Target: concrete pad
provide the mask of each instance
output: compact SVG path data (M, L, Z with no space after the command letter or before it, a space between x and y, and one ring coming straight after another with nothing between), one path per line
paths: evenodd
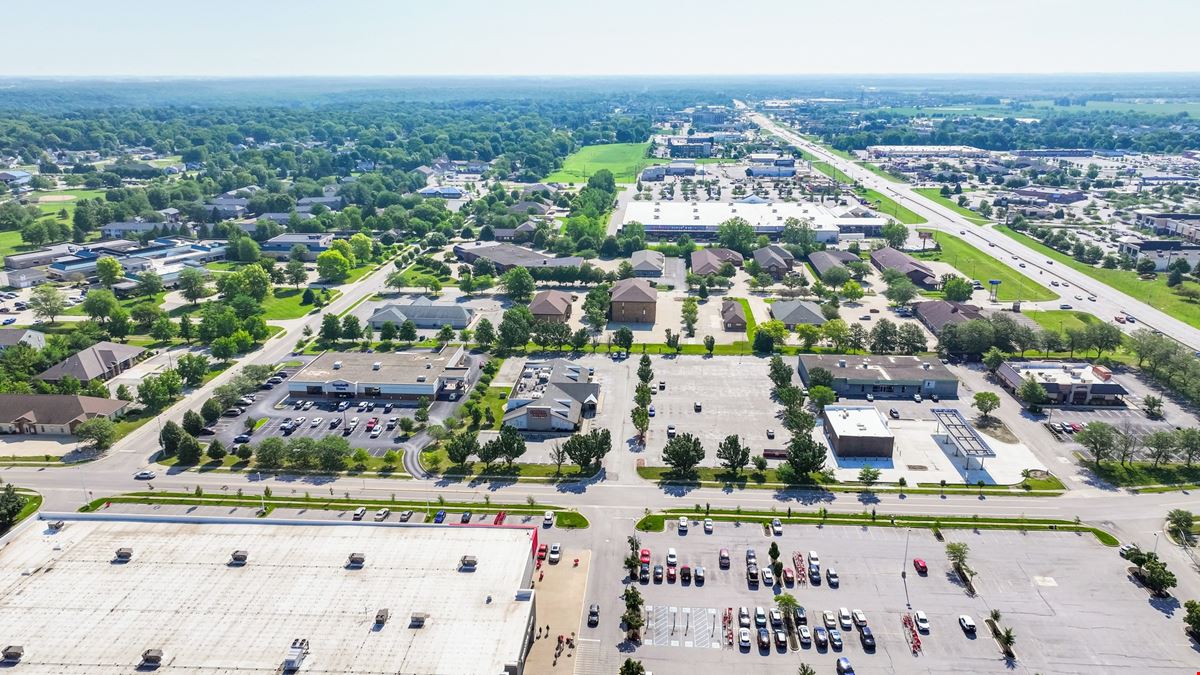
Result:
M559 635L577 639L586 620L586 608L583 604L589 573L591 551L563 547L562 561L554 565L542 560L541 570L535 570L533 583L537 605L534 634L535 638L526 660L526 671L533 673L574 673L575 649L565 645L561 652L556 653ZM601 621L614 621L615 617L605 614L602 607ZM541 535L538 544L552 544L553 540ZM615 605L608 609L609 615L620 610ZM572 563L577 557L580 563L577 567ZM542 629L539 637L538 628Z

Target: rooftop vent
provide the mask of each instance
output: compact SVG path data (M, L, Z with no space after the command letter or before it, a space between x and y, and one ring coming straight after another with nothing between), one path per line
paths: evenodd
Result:
M474 570L477 565L477 557L470 555L464 555L460 560L460 570Z
M114 558L118 561L127 562L132 558L133 553L133 549L128 547L122 547L117 550Z
M381 626L385 624L390 617L390 613L387 608L383 608L378 610L375 617L375 624Z
M309 643L307 639L294 639L283 662L283 673L297 672L303 664L305 658L309 653Z
M163 657L163 653L161 649L148 649L143 652L142 657L141 666L146 667L156 667L160 665Z
M246 563L248 556L248 552L245 550L234 550L231 555L231 565L243 565Z
M838 362L838 367L843 368L845 368L847 364L845 359L839 359Z
M9 663L17 662L22 658L24 651L23 646L15 645L6 646L0 654L3 656L3 661Z
M365 563L365 554L361 553L351 553L348 560L348 567L355 568L361 568Z
M381 369L381 364L382 363L377 361L372 364L372 370L376 370L377 371Z
M342 361L338 360L340 361L335 361L333 365L333 369L336 370L341 369L342 365Z
M410 627L415 628L420 628L424 626L429 617L429 614L425 612L415 612L411 614L410 621Z

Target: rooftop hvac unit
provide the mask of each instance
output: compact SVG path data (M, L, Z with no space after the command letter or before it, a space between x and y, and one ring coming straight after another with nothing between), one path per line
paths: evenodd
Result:
M307 639L294 639L283 662L283 673L295 672L299 670L309 652L309 643Z
M922 368L925 370L930 370L931 368L931 364L927 362L922 362Z
M429 617L429 614L425 612L415 612L411 614L410 621L410 627L415 628L420 628L424 626Z
M147 649L142 654L142 658L140 666L145 667L156 667L160 665L163 657L163 653L161 649Z
M383 608L378 610L375 617L375 624L381 626L385 624L390 617L390 613L387 608Z
M460 560L460 570L474 570L477 565L477 557L470 555L464 555Z
M843 368L845 368L847 364L845 359L839 359L838 362L838 367Z
M361 568L365 563L365 554L361 553L350 553L348 561L348 567L355 568Z
M340 361L335 361L333 364L333 369L336 370L341 369L342 365L342 361L338 360Z
M54 521L49 524L49 529L52 531L58 531L62 529L65 525L64 521L58 520L59 521Z
M248 552L245 550L234 550L231 555L231 565L243 565L246 563L248 556Z
M377 361L372 364L372 370L379 371L381 368L382 363Z
M116 550L115 558L117 561L126 562L132 559L133 549L128 547L123 547Z
M3 657L3 662L12 663L19 661L23 656L24 651L23 646L15 645L11 645L6 647L0 653Z

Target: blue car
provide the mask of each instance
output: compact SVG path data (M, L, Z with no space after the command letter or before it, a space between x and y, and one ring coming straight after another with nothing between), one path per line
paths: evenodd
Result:
M15 318L9 317L11 318L8 318L3 321L3 325L10 325L16 322Z
M655 408L651 404L648 409L648 414L650 417L654 417L656 413L655 412Z
M440 510L435 514L434 523L440 523L444 522L446 515L446 510Z

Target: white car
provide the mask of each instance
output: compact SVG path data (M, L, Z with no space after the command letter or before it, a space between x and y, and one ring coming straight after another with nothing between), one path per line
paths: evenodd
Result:
M561 557L561 544L555 543L551 545L549 552L549 562L556 563L560 561Z
M819 564L819 558L817 552L813 551L808 551L808 560L810 564Z
M772 533L776 536L781 536L783 533L782 524L779 518L774 518L771 523Z
M296 428L303 426L307 419L308 418L304 416L299 416L295 421L293 427Z
M823 622L826 628L836 628L837 624L836 618L834 614L831 610L825 610L822 614Z
M809 627L805 625L798 626L799 639L802 645L807 645L811 643L812 637Z
M310 427L315 428L320 426L324 421L322 417L314 417L310 423Z
M680 516L678 520L678 529L682 532L686 532L688 529L688 518L685 516Z
M761 576L763 584L769 587L774 586L774 576L772 572L769 568L763 568L761 572Z
M867 625L867 620L863 611L859 609L854 609L851 613L852 620L855 625L860 627Z
M376 512L374 516L374 520L378 522L384 520L388 517L390 513L390 509L386 508L381 508Z
M839 621L843 629L848 630L851 628L851 615L848 609L844 607L838 609L838 613Z
M382 427L377 425L372 431L370 435L371 438L377 438L381 435L382 431Z
M751 636L749 628L743 627L739 629L739 644L742 649L749 649L751 646Z
M669 547L666 560L668 566L676 566L678 561L676 549Z
M156 473L152 470L143 470L136 473L134 477L139 480L150 480L156 478Z
M926 615L923 611L917 611L915 614L915 622L917 630L923 633L929 633L930 629L929 621Z
M739 626L743 627L749 627L751 621L749 611L746 607L739 607Z
M704 518L704 531L710 534L713 532L714 526L714 521L710 518Z
M553 512L548 511L544 513L543 524L544 527L551 527L554 522L554 516Z
M972 618L968 615L959 615L958 621L963 631L970 634L974 634L976 630L976 626Z

